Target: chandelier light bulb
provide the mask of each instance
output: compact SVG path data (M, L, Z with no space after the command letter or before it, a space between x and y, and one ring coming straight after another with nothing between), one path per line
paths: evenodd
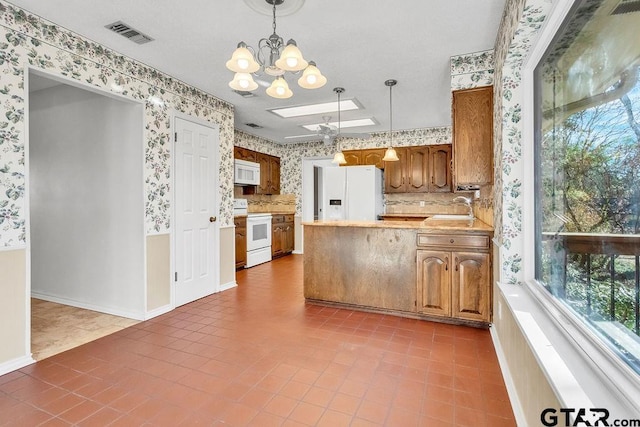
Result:
M230 70L236 72L253 73L259 70L260 66L255 60L252 53L244 42L239 42L237 49L233 53L231 59L226 62L226 67Z
M232 89L242 91L250 91L254 90L258 88L258 84L254 81L250 73L243 73L239 72L234 75L234 79L228 84Z
M245 70L249 67L249 61L245 58L241 58L237 60L237 64L240 69Z
M294 40L289 40L286 46L280 55L280 58L274 63L277 67L286 71L290 71L292 72L304 70L308 66L308 62L304 59Z
M326 77L322 75L320 71L316 66L315 61L309 61L307 68L304 70L303 74L298 81L299 86L308 89L314 89L319 88L325 85L327 81Z
M293 94L288 85L285 79L281 77L277 77L272 83L268 89L267 87L266 93L270 96L276 98L283 99L290 98Z

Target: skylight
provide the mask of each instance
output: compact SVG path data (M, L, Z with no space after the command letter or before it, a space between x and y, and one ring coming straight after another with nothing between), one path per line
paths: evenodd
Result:
M281 117L286 118L296 117L336 112L338 104L337 102L329 102L325 103L314 104L292 107L288 107L268 110ZM341 100L340 105L340 110L343 111L356 110L361 108L356 99L348 99L346 100Z
M366 126L376 125L377 123L371 118L364 118L362 119L358 119L342 121L340 122L340 126L342 129L347 128ZM327 123L319 123L315 124L303 125L304 128L311 131L315 131L319 130L319 126ZM337 128L338 126L338 121L328 123L328 124Z

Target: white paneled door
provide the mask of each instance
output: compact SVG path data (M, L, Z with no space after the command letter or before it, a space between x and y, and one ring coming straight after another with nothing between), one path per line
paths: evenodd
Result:
M219 237L217 216L218 172L215 166L218 141L218 130L186 120L176 118L175 169L175 252L175 305L179 306L211 294L217 291L219 285L218 258Z

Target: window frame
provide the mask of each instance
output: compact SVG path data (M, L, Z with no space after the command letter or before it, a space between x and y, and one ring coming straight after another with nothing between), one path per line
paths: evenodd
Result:
M531 314L554 350L561 358L587 397L598 407L616 408L620 411L630 410L629 416L640 414L640 403L631 398L640 395L640 382L638 375L603 342L577 317L536 280L536 229L535 176L536 147L538 134L535 117L538 113L536 107L535 70L547 49L553 42L566 17L580 0L565 2L555 2L544 24L523 63L522 74L523 101L522 106L523 129L522 138L522 155L524 171L523 188L523 239L525 251L523 255L523 268L524 286L515 292L506 285L499 285L501 291L518 319L517 313L523 311ZM558 373L558 369L552 365L554 359L544 355L544 349L534 347L526 324L517 320L525 336L529 341L541 367L560 401L564 404L572 403L584 405L588 403L578 390L572 387L571 381L563 383L567 378ZM619 417L624 414L614 413Z

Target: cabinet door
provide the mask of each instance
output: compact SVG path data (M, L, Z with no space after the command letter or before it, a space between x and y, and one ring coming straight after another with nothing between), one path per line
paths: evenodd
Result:
M451 159L451 145L445 145L429 146L429 163L430 179L429 192L451 192L452 188Z
M361 154L360 150L350 150L348 151L343 151L344 156L347 163L344 165L340 165L343 166L350 166L361 165Z
M457 318L477 321L490 322L490 315L491 287L489 254L462 252L453 252L452 316Z
M284 236L283 253L289 253L293 252L295 244L294 233L294 225L291 221L284 224L284 230L283 232Z
M280 158L273 156L269 156L269 188L270 192L267 194L280 194Z
M453 92L453 146L455 185L482 185L491 183L493 176L493 86L462 90Z
M257 187L256 194L270 194L270 156L266 154L262 153L257 153L257 161L260 165L260 183Z
M283 254L283 232L284 230L282 222L281 224L272 224L272 243L271 247L272 251L272 257L276 257Z
M450 261L451 253L439 251L418 250L417 253L417 310L425 314L449 317L451 314L450 299L451 301Z
M365 150L361 150L361 164L366 165L373 165L379 168L384 169L385 165L382 159L384 156L386 149L367 149Z
M396 152L400 161L385 162L385 171L384 175L385 179L385 193L402 193L407 191L406 175L407 153L405 148L396 148Z
M427 192L429 188L429 148L425 146L420 147L411 147L407 148L407 171L408 179L407 192Z
M236 227L235 230L235 264L236 268L243 268L246 264L247 253L246 244L246 218L235 218L234 223Z
M237 159L255 162L257 161L256 154L257 154L255 151L240 147L234 146L234 158Z

